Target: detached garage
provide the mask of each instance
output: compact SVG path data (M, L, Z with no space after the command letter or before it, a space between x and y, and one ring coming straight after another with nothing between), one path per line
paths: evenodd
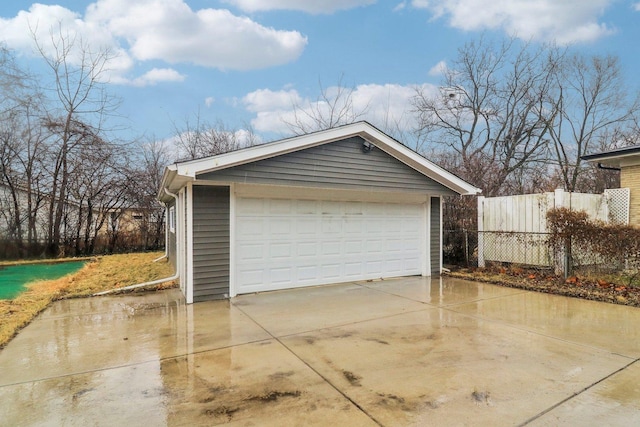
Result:
M256 146L216 156L173 164L165 169L158 198L167 206L167 238L168 254L180 277L180 285L189 303L211 299L228 298L240 294L343 282L411 275L435 276L441 272L441 197L446 195L477 194L479 190L429 161L367 123L359 123Z

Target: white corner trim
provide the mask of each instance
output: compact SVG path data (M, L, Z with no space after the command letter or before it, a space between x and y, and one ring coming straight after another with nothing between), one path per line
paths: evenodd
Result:
M439 207L438 212L439 210L439 246L438 250L439 266L439 274L441 274L443 269L443 212L443 208L442 197L435 197L438 199Z
M430 196L424 204L423 202L423 225L424 229L420 231L423 237L422 248L423 253L422 258L422 276L425 277L431 276L431 257L432 255L430 249L430 222Z
M194 243L193 234L193 187L191 183L188 183L185 190L186 204L185 214L186 236L186 282L186 302L189 304L193 303L194 298L193 261L193 241Z
M231 183L229 194L230 199L229 210L229 264L229 297L234 297L237 295L236 274L236 185Z

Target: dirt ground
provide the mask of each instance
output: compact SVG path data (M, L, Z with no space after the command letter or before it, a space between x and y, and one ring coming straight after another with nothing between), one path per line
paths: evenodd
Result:
M494 284L520 289L610 303L640 307L640 287L632 283L635 277L631 276L625 279L619 278L614 282L610 277L603 275L599 276L594 274L576 275L565 279L548 271L515 267L492 266L484 268L467 268L451 267L450 272L446 273L448 276Z

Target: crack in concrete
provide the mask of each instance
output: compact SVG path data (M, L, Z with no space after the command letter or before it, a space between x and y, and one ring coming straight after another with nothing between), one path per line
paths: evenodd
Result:
M565 403L579 396L585 392L589 390L595 386L616 375L626 370L635 364L640 362L640 358L632 361L631 362L606 376L576 392L555 404L518 425L518 427L522 427L527 425L538 419L548 413L559 407Z

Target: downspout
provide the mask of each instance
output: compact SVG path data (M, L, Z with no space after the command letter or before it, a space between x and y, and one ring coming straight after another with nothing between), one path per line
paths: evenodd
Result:
M167 204L163 203L162 204L165 210L165 212L167 212L165 220L165 250L163 255L158 258L155 259L151 262L155 263L163 259L168 257L168 232L169 234L168 225L168 208Z
M179 273L177 272L173 276L152 281L137 284L123 287L109 290L96 293L91 296L100 296L122 291L126 291L135 289L147 286L156 285L175 280L179 278Z
M165 254L160 257L154 260L153 259L153 263L157 262L163 259L168 257L169 241L169 227L168 220L169 222L168 213L167 211L167 216L165 220ZM177 205L177 202L178 198L176 194L170 192L165 188L164 187L164 192L168 195L174 198ZM167 208L167 204L164 204L165 208Z
M179 278L179 270L180 269L176 268L176 273L172 276L164 278L132 285L109 290L96 293L91 296L100 296L122 291L126 291L140 288L142 287L156 285L164 283L175 280ZM168 225L166 225L167 228L165 234L165 254L159 258L158 258L152 262L156 262L168 256ZM178 196L170 192L165 188L164 189L165 193L175 199L177 204Z

